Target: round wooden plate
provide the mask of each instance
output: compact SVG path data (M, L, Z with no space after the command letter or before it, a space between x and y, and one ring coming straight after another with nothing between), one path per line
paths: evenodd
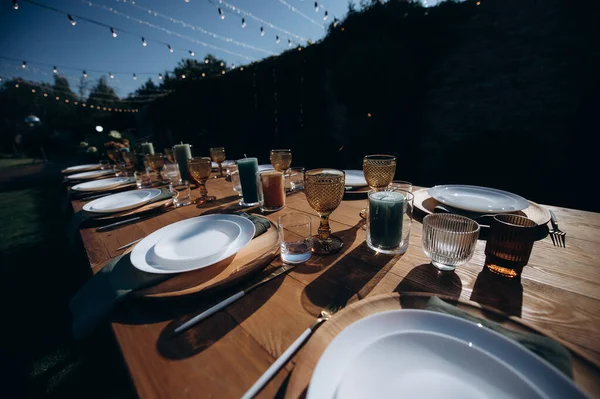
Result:
M279 253L279 240L277 228L271 221L271 226L265 233L254 239L245 247L235 255L212 266L177 275L161 283L132 293L133 296L148 298L167 298L195 294L217 288L222 289L235 284L266 267Z
M369 315L390 310L405 309L424 309L430 297L435 295L428 293L417 293L403 294L394 293L375 296L362 300L349 306L338 313L320 327L316 331L299 353L285 393L285 398L297 398L304 397L312 376L313 371L320 357L331 341L345 328L356 321ZM460 301L440 295L436 295L454 304L460 309L464 310L477 317L486 318L492 315L495 321L510 329L526 332L534 332L554 339L570 350L573 357L573 374L575 382L593 397L600 397L600 366L586 356L577 349L554 336L543 332L518 318L509 316L491 308L483 307L473 301Z
M530 201L530 206L524 210L510 213L518 215L525 216L540 225L545 225L550 221L551 217L550 212L545 208L536 203ZM427 214L433 213L435 206L442 204L428 194L428 189L426 188L414 192L414 206Z

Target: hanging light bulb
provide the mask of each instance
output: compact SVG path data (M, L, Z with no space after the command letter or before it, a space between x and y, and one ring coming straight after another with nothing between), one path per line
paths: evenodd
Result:
M223 67L224 66L224 62L220 62L220 66Z
M117 34L114 28L111 27L110 30L113 37L113 38L117 38L118 35Z
M231 67L232 70L236 68L235 64L232 64Z
M314 5L315 7L315 12L318 12L319 11L319 7L318 2L315 1Z
M133 75L133 80L137 80L137 77L135 73Z
M246 23L245 18L242 18L242 28L245 28L246 27Z
M13 4L13 8L14 10L18 10L19 8L18 2L17 0L13 0L12 2Z
M53 68L53 73L56 74L58 73L57 68L55 65Z
M203 71L202 76L203 77L207 76L206 75Z
M327 20L328 18L328 11L325 11L324 15L323 20Z
M159 72L158 77L158 79L161 80L163 79L162 73L161 75Z
M225 74L225 70L222 70L222 74L224 75Z
M288 39L288 47L291 47L292 45L291 39Z
M261 25L260 30L260 35L263 36L265 35L264 29Z
M205 58L204 63L207 64L209 63L209 59L207 58Z
M141 37L142 42L142 46L146 47L147 45L147 43L144 37Z
M276 35L276 42L277 44L280 43L280 39L278 35Z
M83 78L87 78L88 75L87 74L85 70L84 70L82 74Z
M75 26L76 24L76 22L73 17L69 14L68 13L68 18L72 26Z
M24 69L28 66L27 65L26 61L23 61L22 66L23 70Z
M223 20L225 17L223 12L221 8L219 6L218 11L219 15L221 20Z
M0 75L0 83L2 81L2 77Z
M185 73L184 75L183 73L181 76L182 79L185 79L186 77Z
M167 45L168 49L170 53L173 53L173 49L172 49L171 45Z
M338 23L338 19L336 18L334 18L333 21L333 26L334 28L337 27Z
M194 57L195 55L195 53L194 52L190 50L189 52L190 56Z
M114 74L113 76L112 72L109 72L109 77L110 79L114 79Z

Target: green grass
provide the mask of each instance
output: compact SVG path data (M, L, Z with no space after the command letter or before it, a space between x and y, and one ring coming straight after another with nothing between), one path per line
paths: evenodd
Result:
M43 211L39 208L38 199L43 195L41 191L37 189L25 189L23 190L4 192L0 192L0 218L3 222L0 225L0 252L18 250L23 246L28 247L41 243L47 236L46 226L43 223L44 218Z
M42 162L41 160L30 158L0 158L0 170L2 169L19 166Z

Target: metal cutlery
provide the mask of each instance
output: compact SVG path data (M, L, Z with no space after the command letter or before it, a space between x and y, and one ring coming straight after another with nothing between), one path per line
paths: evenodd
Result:
M261 390L276 374L289 360L294 354L318 327L333 316L338 311L343 308L346 302L342 302L337 299L333 299L321 312L317 320L298 337L285 351L265 372L256 382L242 397L242 399L248 399L252 398L261 391Z
M118 250L116 251L120 250L125 249L143 240L143 238L139 238L141 239L138 239L122 246L116 249Z
M99 227L96 230L96 232L100 232L110 230L119 226L133 222L140 220L142 217L140 216L136 216L138 217L135 217L116 222L114 223Z
M558 246L566 248L566 233L561 230L560 229L557 222L556 216L552 210L549 210L551 217L551 221L552 229L548 232L551 238L554 246Z
M199 322L207 318L213 314L246 295L249 292L263 284L293 269L297 265L291 265L285 264L258 282L226 299L194 317L175 329L174 332L177 334L189 328Z

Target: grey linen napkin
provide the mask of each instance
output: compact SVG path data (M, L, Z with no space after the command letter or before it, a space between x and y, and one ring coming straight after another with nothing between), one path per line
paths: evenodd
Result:
M556 341L546 337L537 334L520 332L509 329L495 322L476 317L445 302L439 298L434 296L429 299L426 309L459 317L476 323L480 323L484 326L518 343L553 365L570 378L572 378L572 358L570 352Z
M86 283L71 300L69 306L73 317L72 332L76 339L83 339L97 327L111 312L118 303L123 300L133 291L155 285L173 276L171 275L149 273L138 270L131 264L130 255L126 254L113 259L91 278ZM267 220L242 212L236 213L251 220L256 226L255 238L265 233L271 225Z

